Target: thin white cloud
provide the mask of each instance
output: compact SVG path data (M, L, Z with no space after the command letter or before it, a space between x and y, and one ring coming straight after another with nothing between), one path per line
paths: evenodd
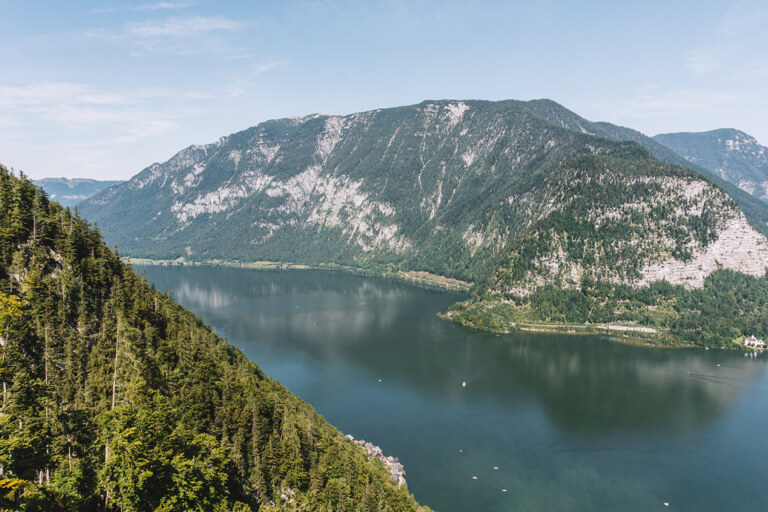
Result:
M195 4L188 2L159 2L152 4L146 4L135 6L114 7L93 9L89 12L92 14L104 14L127 11L140 11L163 10L175 10L185 8Z
M702 48L692 51L685 67L698 75L705 75L714 73L720 70L722 64L722 60L717 50L710 48Z
M693 113L722 112L727 111L744 100L741 95L718 91L702 90L679 90L640 95L630 100L616 109L619 114L627 117L646 118L666 117Z
M161 21L150 21L128 24L125 28L125 32L128 36L138 38L162 38L166 37L175 38L183 38L196 36L215 31L231 31L240 28L240 23L231 19L219 17L212 18L200 17L193 17L189 18L171 18Z
M246 91L242 87L236 86L228 86L224 88L225 95L226 93L227 98L232 99L240 96Z
M290 62L287 60L276 60L278 61L273 61L262 64L256 65L253 69L254 73L258 74L266 72L279 67L287 65Z
M248 53L238 53L240 54L236 54L226 55L222 57L221 56L221 60L226 61L243 60L248 59L253 57L253 55Z
M130 22L117 29L95 29L82 33L82 37L99 40L125 47L127 54L133 58L141 58L147 55L175 55L180 56L203 55L223 56L241 58L247 53L242 47L231 45L231 35L245 26L243 22L225 17L210 17L195 16L191 17L172 17L146 20L138 22Z
M41 106L66 103L99 106L123 106L136 105L149 100L168 97L172 94L167 91L149 88L128 92L110 92L101 90L87 84L72 82L42 82L23 85L6 85L0 84L0 109L24 106Z
M0 128L13 128L21 126L20 122L10 117L0 117Z
M88 132L94 131L101 135L108 135L114 142L133 142L142 138L168 132L174 128L173 120L162 116L152 106L155 99L171 96L167 93L150 90L127 93L104 92L86 84L66 82L47 82L22 86L0 85L0 119L13 120L14 125L42 123L47 126L55 125ZM0 126L11 127L10 122L3 122Z
M124 95L101 92L83 84L67 82L45 82L23 86L0 85L0 107L37 106L56 104L61 102L97 105L111 105L131 103L131 97Z
M146 10L164 10L162 9L171 10L180 9L188 7L194 4L187 2L159 2L159 3L143 5L134 7L133 10L139 11Z

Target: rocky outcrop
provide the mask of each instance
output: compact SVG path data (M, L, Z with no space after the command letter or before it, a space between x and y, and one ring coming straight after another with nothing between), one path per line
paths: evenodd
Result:
M342 116L317 115L269 121L209 144L187 147L166 162L151 165L128 182L96 196L81 206L81 212L102 229L110 244L117 244L125 255L158 259L277 261L316 265L331 263L353 267L426 272L467 281L484 281L508 254L543 237L550 246L538 249L524 275L504 280L506 289L521 294L548 283L575 288L585 276L609 282L643 285L661 278L695 287L716 265L758 273L754 260L763 254L760 243L748 242L741 251L732 248L748 235L742 215L740 229L724 225L740 212L722 191L697 173L662 163L634 142L614 143L606 138L635 139L663 159L683 159L640 133L603 123L590 123L551 101L495 102L444 100ZM568 214L592 190L610 190L612 201L594 201L577 221L590 229L579 237L551 225L554 218ZM574 175L569 162L586 157L603 159L598 173ZM722 243L706 247L725 232Z
M641 270L642 278L634 284L646 285L656 281L665 280L673 284L679 284L689 288L702 288L706 276L719 269L728 269L758 277L764 276L768 267L768 242L764 236L749 225L742 213L728 221L722 230L718 232L717 239L704 247L697 247L690 260L683 261L672 258L664 261L650 264Z
M517 241L507 259L501 262L491 279L490 293L508 296L526 297L542 286L551 285L561 288L579 289L584 278L607 283L644 287L661 280L690 289L703 287L706 277L720 269L727 269L758 277L765 276L768 265L768 240L750 224L728 195L708 181L690 176L642 176L622 175L606 164L588 172L576 167L550 183L546 208L529 234ZM589 200L568 193L581 185L591 194Z
M370 459L374 459L379 461L390 471L390 479L400 487L407 487L407 483L405 477L406 473L404 467L399 461L398 457L385 456L381 448L371 443L364 440L356 440L350 435L345 435L347 439L362 449Z

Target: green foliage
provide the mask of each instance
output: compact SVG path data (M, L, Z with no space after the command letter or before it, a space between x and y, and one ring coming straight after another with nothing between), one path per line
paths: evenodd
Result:
M768 336L768 277L751 277L735 271L718 270L706 277L703 288L691 290L662 281L642 283L647 266L674 259L685 262L714 242L725 223L741 214L731 199L715 188L706 189L705 195L691 199L679 190L703 190L701 177L682 167L663 165L651 160L629 160L606 156L588 156L569 160L549 180L550 211L531 224L528 231L515 240L489 277L477 285L470 301L452 307L448 316L462 324L495 332L523 328L600 332L594 325L606 324L623 325L654 329L657 334L635 329L635 335L657 343L732 347L748 335Z
M638 280L642 267L657 259L667 257L683 261L690 260L692 248L703 248L716 239L718 230L726 219L737 212L732 200L714 189L702 206L663 186L663 181L673 178L682 183L701 183L702 179L684 168L662 164L654 160L633 160L603 156L585 156L569 160L548 181L546 196L551 207L511 244L505 255L496 262L496 267L484 288L505 289L518 282L531 281L531 275L559 280L560 275L550 274L547 261L557 255L561 263L582 268L595 279L616 278L626 281ZM678 211L696 212L678 216Z
M329 510L342 502L346 510L421 510L410 494L392 482L384 468L368 461L366 456L308 406L265 375L238 350L228 345L198 319L139 277L102 243L99 232L72 212L50 201L24 177L16 178L0 166L0 334L2 341L3 402L0 411L0 510L246 511L274 505L279 510Z
M550 285L541 287L528 296L502 302L491 294L475 297L469 301L452 306L449 312L450 318L464 325L495 332L514 329L515 324L535 324L544 329L552 329L559 325L593 325L607 324L651 327L659 333L653 336L643 335L648 341L663 344L739 348L745 336L768 337L768 277L758 278L727 270L718 270L706 278L703 288L690 290L661 281L639 288L585 279L579 289L561 289Z
M652 161L648 166L661 165L637 143L614 142L564 127L536 108L536 102L464 102L469 108L455 124L451 116L453 102L439 101L345 117L343 133L329 155L319 155L317 141L326 136L327 116L272 121L244 131L209 146L187 148L165 163L151 166L129 182L99 194L80 205L85 216L103 228L109 240L131 256L161 259L275 261L311 264L334 264L366 269L381 266L394 270L421 270L474 282L487 276L508 247L541 212L550 177L568 160L597 152L630 161ZM210 194L227 196L213 211L204 207ZM385 227L396 227L392 244L382 235ZM271 159L255 148L277 148ZM343 199L353 194L366 200Z
M499 258L539 215L546 202L547 182L567 161L586 155L612 155L628 162L645 162L645 167L675 173L658 160L695 169L725 187L758 230L768 233L768 206L639 132L607 123L591 123L552 101L462 102L469 108L460 118L455 118L456 101L436 101L336 118L344 125L330 154L320 153L318 141L328 138L327 115L269 121L209 145L186 148L164 164L154 164L126 183L106 191L80 204L84 215L104 229L108 240L132 257L197 260L276 261L315 265L332 264L364 269L382 266L395 271L421 270L474 282L488 278ZM391 244L382 233L396 226L395 239ZM384 204L391 214L381 212L374 204Z

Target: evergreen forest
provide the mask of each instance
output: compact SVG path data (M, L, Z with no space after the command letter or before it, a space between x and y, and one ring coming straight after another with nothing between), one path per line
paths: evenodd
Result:
M30 181L0 166L0 324L2 403L0 410L0 510L47 511L167 511L328 510L351 511L424 511L404 487L397 487L382 464L372 460L307 405L266 375L237 349L230 346L199 319L175 303L169 295L158 292L105 245L98 230L69 209L51 201Z

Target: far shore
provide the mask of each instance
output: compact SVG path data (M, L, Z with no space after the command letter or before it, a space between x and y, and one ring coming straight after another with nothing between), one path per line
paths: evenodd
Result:
M439 318L451 321L469 328L496 334L508 334L518 332L527 332L557 334L580 336L594 336L599 335L606 336L619 343L653 348L666 349L705 348L704 346L687 343L670 344L654 342L666 333L649 327L633 325L609 324L577 324L545 323L541 322L535 323L516 322L510 324L508 330L492 330L480 329L472 325L468 325L458 321L453 317L452 312L443 313L438 313ZM729 347L716 347L727 350L739 350L738 345Z
M131 265L148 266L200 266L242 268L257 270L315 270L338 271L365 276L391 278L407 282L422 287L462 292L470 291L473 283L430 273L425 271L381 270L339 265L333 263L314 265L284 262L264 261L245 262L221 260L208 260L192 261L184 259L166 260L160 259L134 258L129 256L122 258Z
M420 287L467 293L472 288L473 283L421 271L383 270L339 265L331 263L314 265L295 263L268 261L245 262L222 260L201 260L195 261L182 258L170 260L128 257L123 258L127 263L137 266L198 266L240 268L256 270L320 270L334 272L343 272L362 276L390 278L410 283ZM602 335L607 336L619 343L655 348L704 348L690 343L669 344L653 342L664 336L664 332L646 326L611 324L587 324L531 323L519 322L511 324L509 330L488 330L465 324L454 319L451 311L444 313L438 313L438 317L472 329L499 334L508 334L514 332L529 332L573 335L577 336ZM739 350L739 345L727 347L717 347L726 350Z

